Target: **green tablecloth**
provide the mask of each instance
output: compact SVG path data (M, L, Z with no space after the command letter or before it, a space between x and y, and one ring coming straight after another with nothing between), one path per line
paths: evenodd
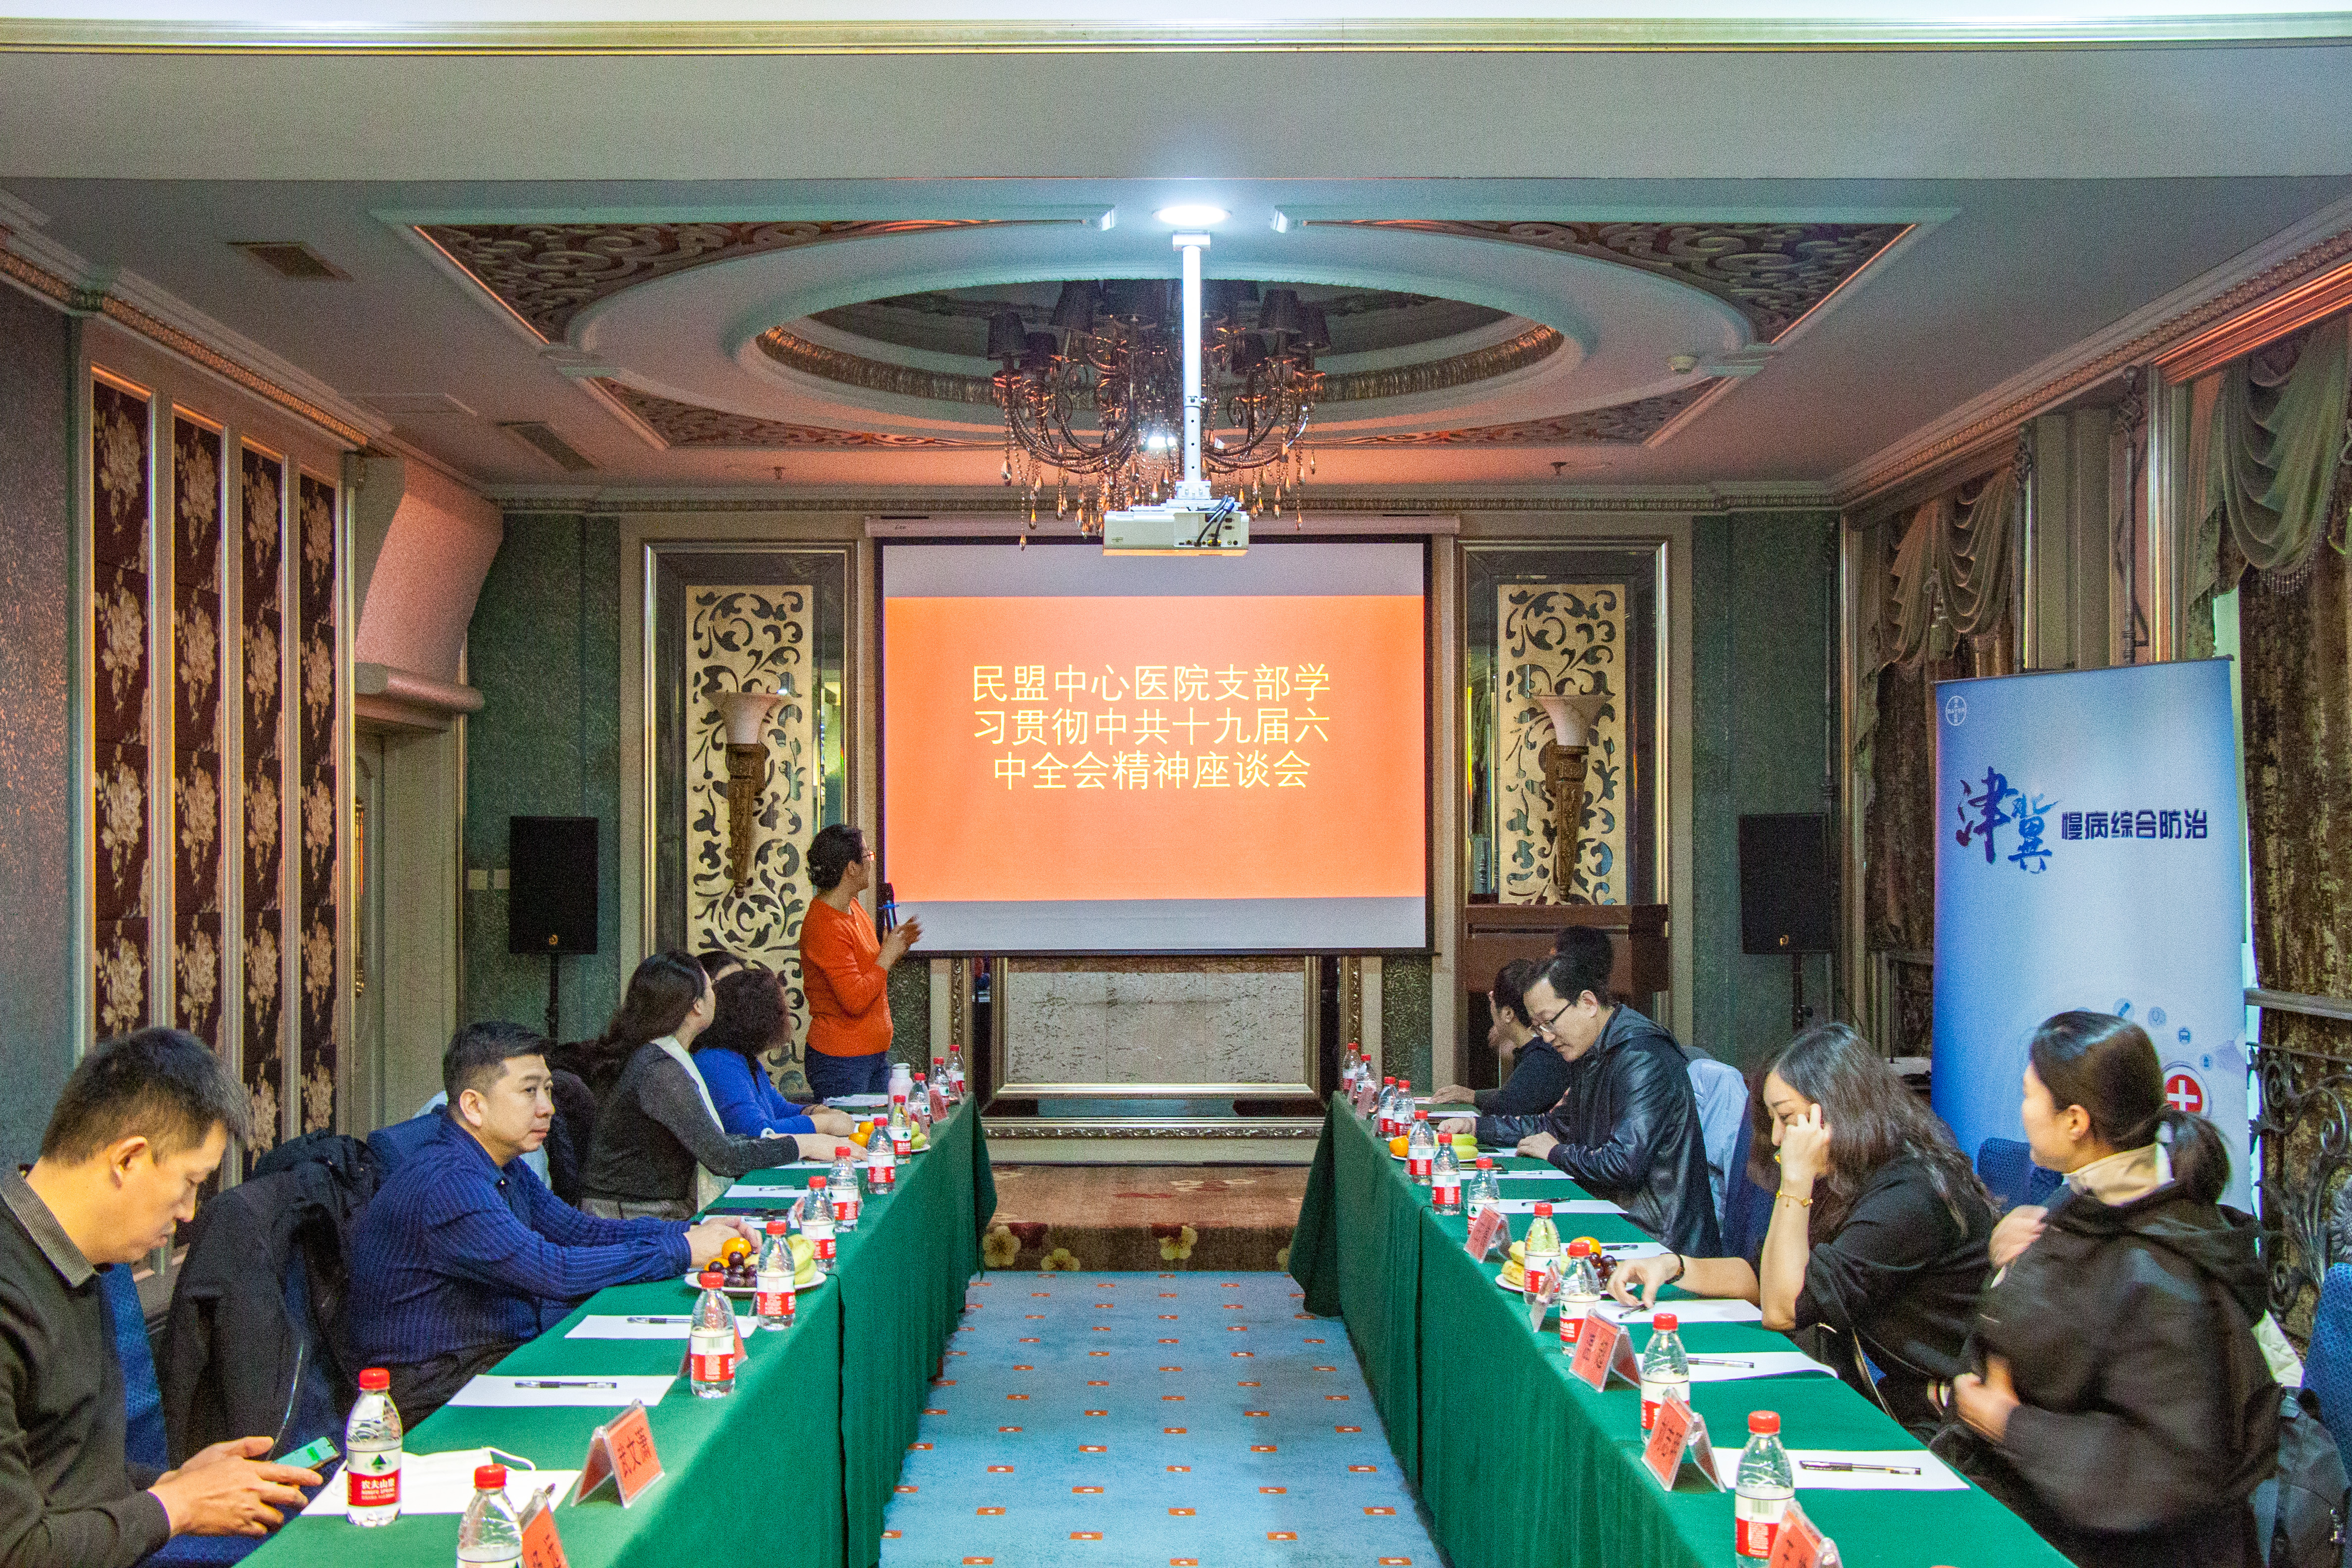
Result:
M1732 1563L1733 1499L1695 1487L1666 1495L1640 1466L1639 1394L1625 1387L1597 1393L1571 1376L1554 1331L1531 1332L1518 1296L1493 1284L1500 1261L1476 1262L1465 1251L1465 1218L1434 1215L1368 1125L1335 1103L1304 1201L1293 1266L1311 1310L1344 1312L1394 1447L1414 1474L1440 1545L1456 1568L1534 1568L1545 1564L1715 1565ZM2064 1568L2064 1560L1983 1491L1842 1491L1800 1489L1802 1501L1852 1565ZM1694 1405L1718 1443L1736 1451L1752 1409L1776 1409L1791 1447L1894 1448L1917 1445L1874 1405L1833 1378L1805 1377L1694 1384ZM1754 1324L1691 1324L1682 1334L1693 1353L1735 1355L1745 1350L1788 1349L1787 1339ZM1562 1236L1637 1240L1643 1234L1622 1215L1560 1215ZM1506 1182L1505 1197L1565 1200L1587 1195L1570 1180ZM1497 1160L1506 1170L1548 1171L1540 1162ZM1512 1235L1523 1237L1529 1216L1513 1215ZM1387 1191L1369 1197L1362 1189L1375 1177Z
M626 1510L605 1496L557 1514L567 1557L573 1567L741 1563L772 1568L868 1568L877 1560L882 1516L971 1277L980 1268L980 1233L994 1208L994 1190L976 1109L968 1104L937 1129L933 1149L901 1168L897 1192L868 1200L858 1230L838 1238L836 1268L825 1286L801 1295L796 1324L787 1333L751 1333L735 1392L724 1400L696 1400L681 1378L649 1415L665 1477ZM509 1375L674 1373L686 1348L682 1341L566 1340L566 1331L587 1314L678 1314L694 1300L683 1282L662 1281L602 1290L554 1330L511 1353L497 1370ZM453 1560L457 1516L410 1516L364 1532L339 1518L294 1520L249 1560L260 1568L445 1565ZM446 1407L415 1426L406 1447L418 1453L495 1446L551 1469L578 1467L593 1427L616 1413L608 1409ZM760 1173L744 1185L775 1189L772 1205L753 1191L718 1206L748 1214L787 1205L814 1173Z

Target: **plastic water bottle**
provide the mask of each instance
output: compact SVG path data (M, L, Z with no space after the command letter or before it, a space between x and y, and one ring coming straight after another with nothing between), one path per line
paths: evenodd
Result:
M795 1280L797 1267L791 1243L790 1226L783 1220L772 1220L768 1224L755 1279L755 1306L762 1331L780 1331L792 1328L796 1313Z
M1769 1559L1794 1492L1793 1468L1780 1437L1780 1418L1776 1412L1759 1410L1748 1415L1748 1439L1738 1464L1735 1487L1736 1554L1746 1559Z
M948 1075L949 1091L951 1103L959 1103L965 1098L967 1091L966 1078L960 1047L952 1047L950 1055Z
M1462 1177L1451 1138L1437 1142L1432 1166L1433 1212L1444 1215L1456 1215L1463 1212Z
M474 1475L475 1494L464 1512L458 1528L456 1561L459 1568L518 1568L521 1559L522 1544L520 1522L505 1494L507 1472L503 1464L477 1466Z
M1384 1136L1394 1137L1404 1133L1410 1119L1409 1107L1406 1092L1398 1078L1390 1077L1384 1079L1384 1108L1382 1113L1382 1131Z
M866 1179L869 1189L877 1194L894 1190L896 1168L901 1149L911 1153L911 1131L905 1127L903 1108L894 1103L892 1110L892 1124L887 1128L877 1125L869 1141L866 1162Z
M1558 1268L1560 1252L1560 1243L1549 1203L1537 1203L1524 1243L1525 1293L1530 1300L1545 1292L1550 1276Z
M1654 1316L1654 1330L1643 1350L1639 1366L1643 1431L1652 1430L1660 1404L1668 1397L1688 1404L1689 1362L1678 1334L1678 1318L1674 1313L1659 1312Z
M933 1123L933 1118L930 1101L930 1084L928 1075L919 1073L914 1078L914 1089L909 1109L915 1123L924 1131L927 1136Z
M821 1278L832 1270L836 1258L835 1226L827 1181L820 1175L812 1181L806 1194L802 1222L803 1234L813 1245L816 1268Z
M904 1161L911 1156L914 1121L914 1115L909 1100L893 1100L884 1142L898 1161Z
M734 1384L737 1340L737 1325L733 1309L722 1288L724 1276L714 1269L700 1275L702 1292L694 1310L689 1331L689 1381L696 1398L721 1398L731 1393Z
M892 1063L887 1087L889 1101L894 1117L901 1112L911 1094L912 1087L911 1068L903 1060Z
M1564 1349L1572 1349L1580 1339L1583 1324L1601 1302L1602 1291L1590 1241L1580 1238L1570 1243L1564 1266L1559 1300L1559 1340Z
M844 1233L856 1230L862 1202L854 1144L836 1144L835 1163L831 1170L828 1188L836 1230Z
M1490 1156L1481 1154L1476 1157L1475 1166L1465 1184L1465 1211L1474 1216L1484 1204L1499 1202L1499 1183Z
M392 1523L399 1515L404 1428L390 1394L387 1368L365 1368L359 1375L360 1393L347 1421L344 1443L344 1468L348 1517L353 1524L369 1527Z
M1415 1185L1431 1185L1435 1142L1425 1110L1416 1109L1413 1113L1407 1145L1408 1174Z

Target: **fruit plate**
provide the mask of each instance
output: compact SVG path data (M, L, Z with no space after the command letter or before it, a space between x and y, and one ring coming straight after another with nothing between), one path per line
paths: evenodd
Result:
M1494 1280L1497 1287L1512 1294L1525 1295L1524 1282L1513 1282L1498 1272Z
M739 1286L722 1285L721 1291L731 1299L748 1300L756 1295L756 1287L752 1285ZM795 1284L795 1295L821 1288L834 1277L828 1271L810 1284ZM681 1283L697 1290L700 1289L699 1271L692 1271L681 1277Z

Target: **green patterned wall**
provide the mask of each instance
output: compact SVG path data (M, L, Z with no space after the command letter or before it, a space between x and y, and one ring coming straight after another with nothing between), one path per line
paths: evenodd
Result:
M1741 814L1831 812L1835 801L1825 792L1834 731L1833 689L1837 518L1832 513L1759 513L1693 519L1693 909L1674 915L1692 921L1695 958L1693 1043L1744 1069L1790 1035L1790 965L1785 958L1740 953L1738 819ZM1807 961L1806 998L1827 1018L1832 962L1820 956Z
M616 1005L622 981L617 951L619 626L617 523L612 518L516 514L507 517L505 540L485 580L468 633L467 670L485 706L467 721L465 863L469 869L505 868L510 816L592 816L599 818L599 952L563 960L560 1036L575 1040L600 1032ZM468 889L463 896L466 1019L499 1017L541 1026L545 1018L547 960L507 953L507 892Z
M1382 961L1380 995L1382 1059L1393 1071L1401 1068L1410 1073L1415 1090L1425 1093L1437 1087L1433 1079L1432 960L1425 956L1391 956Z

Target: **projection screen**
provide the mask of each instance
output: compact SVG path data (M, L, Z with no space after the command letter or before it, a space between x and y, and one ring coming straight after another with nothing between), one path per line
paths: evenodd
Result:
M1425 548L1419 542L1257 542L1241 558L1105 556L1096 546L889 542L882 545L882 864L902 912L920 915L925 952L1006 953L1421 949L1427 943L1427 709L1425 694Z

